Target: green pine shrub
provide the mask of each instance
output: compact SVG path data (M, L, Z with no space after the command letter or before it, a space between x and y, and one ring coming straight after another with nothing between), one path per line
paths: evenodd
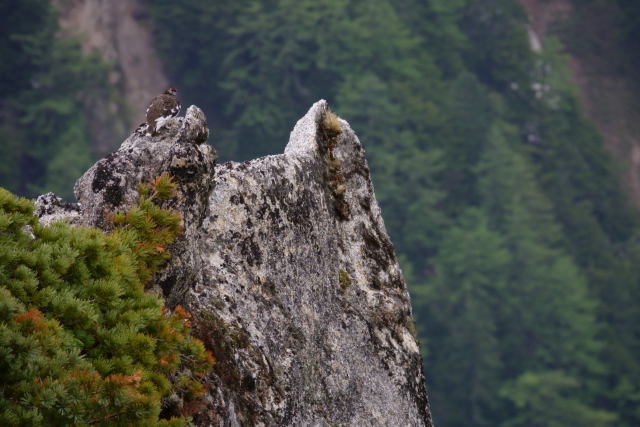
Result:
M198 398L205 390L201 380L212 365L213 358L200 341L190 336L190 315L179 306L169 313L159 296L144 292L144 285L169 257L166 248L181 231L181 216L158 205L173 196L174 185L166 174L149 184L140 186L140 202L130 210L112 215L115 229L108 235L97 229L71 226L60 221L47 226L39 224L31 201L16 197L0 187L0 425L186 425L188 418L159 419L164 402L187 402Z

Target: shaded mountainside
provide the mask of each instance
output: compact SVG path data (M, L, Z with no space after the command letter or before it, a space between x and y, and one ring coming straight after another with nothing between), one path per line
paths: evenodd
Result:
M350 420L340 418L342 405L358 406L357 396L375 388L359 376L347 385L328 373L315 389L300 391L301 380L334 370L344 349L333 344L338 321L328 317L340 303L350 326L359 315L365 323L393 325L369 330L373 351L386 354L379 343L410 347L401 325L411 328L383 227L374 226L378 202L411 290L429 378L431 408L440 426L528 425L539 420L558 425L639 425L640 367L638 360L640 225L622 189L620 168L603 146L625 162L633 159L633 96L624 54L634 52L618 42L619 7L634 0L500 0L339 2L320 0L234 2L125 0L117 4L122 18L89 16L87 21L115 32L126 21L152 28L155 47L138 51L160 56L185 105L196 104L206 109L220 159L250 159L281 152L288 128L316 99L326 98L367 143L367 157L377 189L377 203L355 197L354 180L368 175L360 165L350 170L344 148L311 126L305 141L324 141L321 151L288 148L286 154L217 166L203 144L175 144L183 132L180 119L153 143L141 135L131 137L119 152L98 163L78 184L84 223L106 225L103 214L135 200L135 184L170 169L184 187L174 207L181 209L187 229L156 289L171 303L214 305L219 316L200 321L202 336L222 359L211 384L233 384L210 395L200 421L218 416L241 423L313 420L343 424L362 422L367 405ZM295 329L278 332L295 338L278 347L273 327L283 320L307 325L299 335ZM90 164L66 161L63 171L76 164L70 183ZM75 0L64 4L96 8L105 1ZM356 257L373 261L364 279ZM625 169L629 189L636 180L631 167ZM213 288L223 296L218 301L206 292ZM307 301L321 301L310 314ZM325 270L325 282L310 272ZM305 239L288 240L296 229ZM354 221L372 215L362 228ZM311 199L303 189L319 190ZM355 244L344 236L361 236ZM237 317L237 309L252 315ZM207 336L206 331L227 331Z
M66 217L73 222L109 228L105 215L133 203L138 183L168 171L178 183L178 194L170 206L182 213L185 233L171 248L173 259L155 278L155 290L163 294L171 307L182 303L194 316L194 329L218 360L209 378L207 395L198 408L188 408L198 425L383 425L432 426L409 295L374 194L362 145L347 123L332 116L324 100L319 102L296 124L284 153L240 163L215 164L216 154L206 142L208 131L202 111L190 106L184 118L176 118L160 136L154 138L136 130L116 152L98 162L79 179L74 189L80 205L63 204L52 195L38 199L43 222Z
M623 16L625 12L613 2L585 2L580 4L567 0L519 0L527 12L533 33L542 40L551 36L559 37L565 46L573 81L578 89L578 98L585 115L595 126L603 138L606 147L623 166L625 188L636 208L640 207L640 87L637 82L637 69L632 65L637 55L626 50L620 33L625 25Z
M86 107L90 120L94 151L100 154L110 152L125 133L125 129L144 121L144 108L154 96L166 89L168 82L154 48L145 5L139 0L123 0L115 2L104 0L53 0L59 11L59 23L64 36L78 37L85 52L95 52L114 65L109 77L110 83L124 100L124 104L131 110L119 115L119 122L113 123L113 117L105 117L104 111L115 113L124 106L111 100L92 99Z

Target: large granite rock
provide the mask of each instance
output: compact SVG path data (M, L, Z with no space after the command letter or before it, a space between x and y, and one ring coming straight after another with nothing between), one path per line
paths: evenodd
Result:
M161 135L153 138L138 130L127 139L118 151L95 164L75 185L79 207L57 203L54 196L43 197L40 211L44 221L65 216L60 212L67 208L70 221L109 229L105 214L135 202L137 185L167 171L179 181L179 193L172 206L183 214L185 233L172 247L173 259L156 277L155 290L163 294L169 306L184 305L194 316L194 331L214 353L217 362L210 376L208 394L194 419L197 425L275 425L428 426L432 425L408 292L378 207L362 146L346 121L335 119L324 101L318 101L296 125L284 153L241 163L215 165L215 151L205 143L208 133L203 112L192 105L184 118L175 119Z

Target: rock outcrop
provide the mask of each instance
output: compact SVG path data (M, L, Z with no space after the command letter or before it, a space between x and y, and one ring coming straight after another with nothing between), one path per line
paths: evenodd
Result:
M156 277L156 291L163 294L169 306L184 305L194 316L194 330L218 360L209 378L208 395L194 418L197 425L353 425L432 426L408 292L378 207L362 145L347 123L334 117L323 100L319 102L296 124L284 153L244 162L215 165L216 153L206 142L208 132L203 112L192 105L184 118L175 118L157 138L136 130L117 151L94 165L75 185L79 206L65 205L50 195L40 198L42 220L60 219L65 208L72 222L109 228L105 214L135 202L137 184L168 171L180 185L173 207L183 213L185 233L172 247L173 258Z

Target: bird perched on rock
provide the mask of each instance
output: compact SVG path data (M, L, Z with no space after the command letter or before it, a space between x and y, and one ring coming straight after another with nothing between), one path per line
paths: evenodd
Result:
M169 88L164 93L153 98L146 112L147 132L155 136L163 126L164 127L169 119L176 116L179 112L181 107L180 102L177 97L177 90L174 88Z

